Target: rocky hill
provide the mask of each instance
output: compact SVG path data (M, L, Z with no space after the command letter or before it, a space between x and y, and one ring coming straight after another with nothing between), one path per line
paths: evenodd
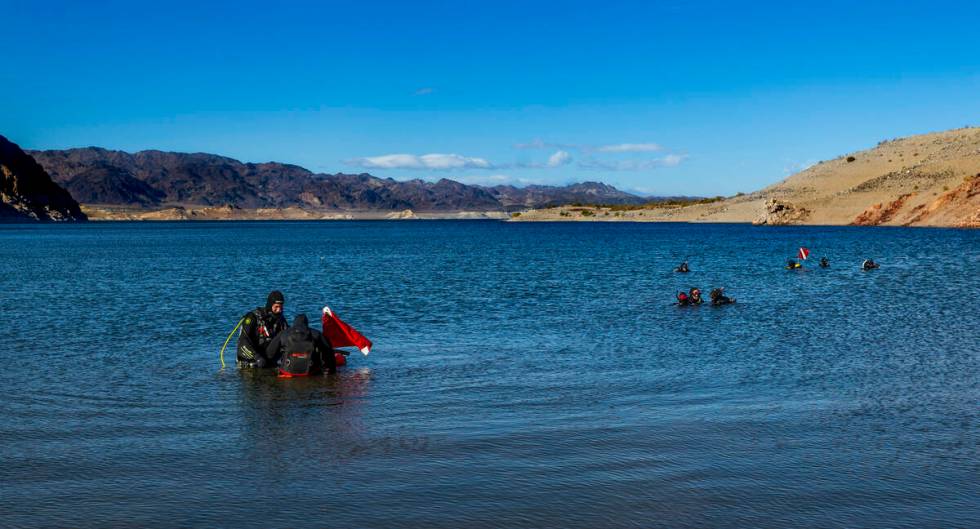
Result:
M640 204L652 199L645 199L619 190L612 186L597 182L584 182L561 187L533 185L521 188L513 186L497 186L488 188L492 195L504 206L505 210L514 211L529 208L555 206L564 204L583 203L620 204Z
M378 178L368 174L315 174L299 166L279 163L246 163L213 154L148 151L133 153L91 147L77 149L34 151L30 152L56 181L63 184L82 204L151 209L178 206L213 207L227 205L247 209L270 208L300 208L316 210L368 210L431 212L466 211L502 211L581 201L612 203L643 203L646 199L620 191L608 185L591 182L562 187L534 186L519 188L508 186L486 187L465 184L445 179L433 183L420 180L400 181Z
M695 222L748 222L771 225L797 224L980 227L980 128L970 127L883 141L870 149L855 152L821 162L782 181L757 192L690 206L637 208L621 211L579 211L539 210L522 214L518 220L606 220L686 221Z
M68 192L56 184L38 163L15 144L0 135L0 221L75 221L86 220L77 203Z
M815 165L761 191L704 207L698 215L703 220L719 220L732 216L762 224L830 224L980 227L980 128L965 128L883 141L873 148L844 155Z

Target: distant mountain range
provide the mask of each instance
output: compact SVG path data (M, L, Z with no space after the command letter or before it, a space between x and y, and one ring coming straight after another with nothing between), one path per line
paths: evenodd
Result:
M573 203L638 204L649 202L650 198L637 196L598 182L587 182L563 186L529 186L525 187L468 185L446 179L433 182L418 180L400 181L378 178L369 174L317 174L295 165L279 163L245 163L223 156L201 153L179 153L150 150L131 153L90 147L62 150L28 151L54 180L68 190L78 202L91 205L132 207L150 209L176 205L199 206L232 205L241 208L283 208L294 207L325 210L412 210L420 212L477 211L508 211Z

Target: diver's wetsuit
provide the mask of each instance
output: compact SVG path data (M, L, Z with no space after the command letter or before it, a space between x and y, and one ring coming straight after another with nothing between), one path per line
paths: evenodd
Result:
M269 347L274 338L278 336L287 326L285 318L281 315L271 312L271 306L257 308L244 316L242 322L242 329L239 336L237 351L237 359L241 367L275 367L275 357L274 350Z
M688 293L688 301L690 305L700 305L704 303L704 299L701 297L700 290L696 288L692 288Z
M292 326L277 335L269 344L268 353L275 363L281 360L288 336L293 333L300 333L308 336L314 347L311 372L316 373L324 370L332 373L336 373L336 359L333 352L333 348L328 339L319 332L308 327L308 320L306 316L301 314L296 317Z
M735 301L734 299L726 296L719 290L717 291L713 291L710 296L711 298L711 305L716 306L734 303Z

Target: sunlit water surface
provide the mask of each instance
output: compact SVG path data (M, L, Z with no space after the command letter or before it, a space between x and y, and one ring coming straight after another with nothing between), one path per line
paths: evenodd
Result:
M6 333L0 375L0 527L582 527L980 527L980 309L980 231L922 229L774 228L722 225L612 224L522 224L436 221L414 222L94 224L73 226L0 226L0 288ZM291 381L219 368L218 349L242 313L262 302L271 288L285 291L287 315L316 313L326 303L376 342L370 357L354 356L334 377ZM724 308L672 306L676 291L723 286L739 303ZM789 272L781 267L803 245L832 260L832 268ZM865 273L857 268L867 255L881 262L881 270ZM683 276L670 270L687 258L694 272Z

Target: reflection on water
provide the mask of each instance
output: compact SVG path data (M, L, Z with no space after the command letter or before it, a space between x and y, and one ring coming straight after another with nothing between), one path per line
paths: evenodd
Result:
M240 445L246 447L245 457L273 468L283 468L292 460L303 465L315 465L330 464L364 443L367 436L363 422L364 407L370 385L371 371L368 367L342 371L338 374L287 379L277 377L274 370L241 370L236 373L241 379L240 389L239 410L243 418Z
M827 228L758 229L745 226L512 224L490 222L350 223L110 224L84 226L0 226L0 282L10 334L2 354L0 420L0 527L270 527L980 527L980 354L980 313L972 308L980 293L980 232L951 230ZM375 341L371 356L354 355L336 375L279 380L273 371L219 370L218 349L235 322L274 288L285 290L287 318L329 305ZM675 293L693 287L724 287L739 303L721 308L672 306ZM831 258L832 268L788 272L781 267L800 245ZM255 245L253 241L308 240L301 249ZM883 267L865 274L858 266L869 255ZM689 275L670 272L684 258L692 265Z

